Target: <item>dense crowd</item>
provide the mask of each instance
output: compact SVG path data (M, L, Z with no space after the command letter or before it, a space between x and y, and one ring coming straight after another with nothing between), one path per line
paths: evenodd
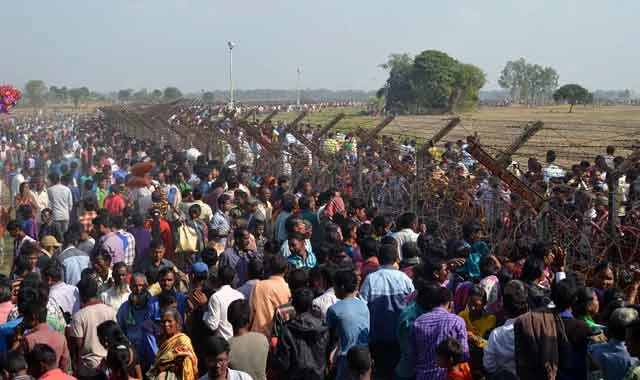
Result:
M320 188L313 176L299 176L297 181L274 166L269 172L236 160L237 150L216 161L197 152L178 151L151 141L138 141L99 121L81 121L72 116L58 115L52 118L23 118L6 125L0 140L0 160L4 174L2 233L9 232L14 246L4 248L12 263L7 274L0 277L0 375L7 379L162 379L203 380L330 379L536 379L640 379L640 320L637 306L640 274L603 259L583 269L566 261L581 252L547 237L533 211L475 161L462 142L429 149L433 187L425 188L424 206L432 194L445 194L449 185L463 190L452 209L464 203L472 212L458 215L460 229L450 229L435 218L422 218L399 207L393 215L377 210L370 200L353 196L352 181L344 180L341 187ZM607 168L622 164L611 148L594 163L584 162L567 171L556 165L554 152L548 152L546 167L532 160L524 173L515 164L510 170L550 198L550 205L583 228L607 217L607 203L598 198L605 194ZM351 136L329 135L320 145L327 155L349 164L366 158L366 146ZM637 173L631 172L620 183L619 217L628 225L634 223ZM509 247L494 245L495 237L528 217L529 222ZM409 140L397 152L399 161L411 165L420 153ZM265 133L269 140L299 144L279 125ZM381 165L373 181L386 181L390 169Z

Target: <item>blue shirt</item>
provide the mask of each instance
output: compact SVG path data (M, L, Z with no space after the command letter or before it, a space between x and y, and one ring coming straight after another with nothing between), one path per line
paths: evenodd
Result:
M465 272L469 274L472 278L480 276L480 271L479 264L483 257L490 251L489 246L485 242L480 240L475 242L470 245L471 248L471 252L468 257L463 268Z
M329 308L326 315L326 319L329 329L335 330L339 339L339 346L338 355L345 356L350 348L357 345L364 345L368 344L369 333L370 329L370 318L369 311L365 303L360 298L349 298L340 300Z
M376 271L367 275L360 291L361 297L367 302L370 313L371 325L370 341L375 342L397 342L396 330L401 312L406 306L406 297L415 290L412 281L406 274L391 266L385 265Z
M6 353L8 350L8 337L15 335L15 331L17 326L22 322L23 318L20 317L13 320L7 322L3 324L0 324L0 353Z
M313 252L307 250L307 256L304 260L300 255L288 255L287 260L288 264L289 264L295 268L312 268L316 266L317 260Z
M400 358L395 370L396 375L400 378L413 378L415 374L415 360L410 337L410 333L414 323L418 317L426 312L426 310L419 306L416 302L412 302L401 312L397 331L398 341L401 353Z
M73 246L69 246L62 251L56 258L64 267L64 279L65 283L75 286L80 280L82 271L91 265L89 255L85 252Z
M176 296L177 302L177 310L184 319L186 310L186 298L187 300L186 294L180 292L174 291L174 295ZM155 311L154 318L155 321L161 321L160 307L158 297L152 297L149 302L152 304L152 309Z
M280 243L285 242L288 238L287 232L285 228L285 222L292 214L291 212L281 211L278 215L275 222L275 236L276 242Z
M153 319L160 311L155 309L158 303L153 303L150 298L146 307L141 309L131 308L129 301L125 301L119 309L116 315L116 320L135 349L141 364L143 371L148 370L155 361L158 349L153 323Z
M589 355L602 370L604 374L604 378L608 380L622 380L626 374L627 370L637 363L637 359L631 357L627 350L624 342L616 339L611 339L605 343L594 344L587 347Z
M262 255L256 252L251 251L243 252L238 251L235 247L229 247L219 256L218 267L226 266L230 266L235 269L238 280L237 286L242 286L248 279L248 265L252 259L262 261L263 259Z
M282 243L279 252L283 257L288 258L291 254L288 243L288 239ZM305 239L305 248L307 252L311 252L313 251L311 241L310 239Z

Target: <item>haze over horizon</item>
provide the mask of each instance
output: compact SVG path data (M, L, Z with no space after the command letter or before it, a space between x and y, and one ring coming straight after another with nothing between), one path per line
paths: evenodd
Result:
M26 0L3 3L3 58L0 62L0 83L10 83L20 87L29 79L42 79L49 85L74 87L83 86L102 92L128 88L162 88L173 84L185 92L228 88L228 52L225 41L231 40L239 44L234 51L234 86L241 89L286 89L296 87L296 68L302 67L301 88L375 90L384 84L386 73L377 67L392 53L416 53L429 49L442 50L461 61L479 66L488 75L485 90L496 89L500 72L508 60L524 57L527 61L556 68L560 76L560 84L578 83L590 89L640 89L640 54L637 49L640 33L635 24L640 11L640 1L620 0L614 3L591 0L541 0L523 3L501 0L438 2L407 0L398 2L327 0L311 4L289 0L217 2L205 0L110 0L106 2L71 0L57 1Z

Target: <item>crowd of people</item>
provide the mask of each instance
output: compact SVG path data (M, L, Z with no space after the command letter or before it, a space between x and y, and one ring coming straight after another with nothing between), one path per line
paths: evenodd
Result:
M462 142L428 150L437 166L432 173L436 194L441 185L461 187L470 199L455 199L475 211L460 216L459 233L433 219L400 208L392 215L378 211L368 199L358 198L346 179L343 187L319 188L312 175L295 181L275 167L268 173L229 158L218 160L131 138L104 122L59 115L52 119L26 118L7 125L0 142L0 157L10 197L2 209L3 227L13 241L9 271L0 276L0 375L7 379L100 379L227 380L306 379L457 379L577 379L640 380L639 272L621 271L614 261L601 260L585 268L567 263L579 251L548 238L534 216L528 228L519 227L522 239L507 247L492 243L524 213L521 200L475 162ZM553 208L578 222L604 217L607 203L576 195L606 192L606 168L623 162L611 154L563 171L550 151L545 168L533 161L525 174L512 167L516 174L550 195ZM363 159L364 144L353 137L330 135L321 145L328 155L347 161ZM636 172L628 174L618 212L624 224L633 223ZM405 163L415 162L415 143L407 140L397 158ZM286 132L269 138L287 139Z

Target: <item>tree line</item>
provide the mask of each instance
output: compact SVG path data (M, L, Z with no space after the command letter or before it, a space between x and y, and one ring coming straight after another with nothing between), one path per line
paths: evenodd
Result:
M480 97L480 91L486 82L486 75L480 68L474 65L461 62L443 52L434 50L426 50L413 57L408 54L390 54L388 61L379 66L388 71L388 78L384 85L377 93L378 99L383 99L384 108L388 112L403 114L437 113L468 109L476 106ZM504 104L517 103L531 105L555 103L565 103L570 105L569 113L575 104L584 104L592 102L595 96L579 84L568 84L558 88L559 75L553 67L528 62L523 58L512 61L508 61L501 72L498 84L507 94ZM368 102L373 105L373 99Z
M124 103L132 102L145 103L157 103L179 99L183 96L182 92L176 87L166 87L164 90L156 89L149 91L145 89L138 90L128 89L122 89L118 91L107 94L92 91L87 87L69 88L65 86L48 86L43 80L29 80L25 85L23 96L26 104L35 107L41 107L47 104L54 104L59 105L72 104L76 107L82 103L93 102L112 102L116 101Z
M227 90L202 91L198 93L189 93L185 94L177 87L169 86L163 89L122 89L106 94L93 91L87 87L69 88L65 86L48 86L43 80L29 80L24 87L24 104L35 107L41 107L47 104L63 105L72 104L76 107L81 104L95 102L107 102L149 104L154 104L173 101L182 98L198 98L207 103L226 103L229 99L229 94ZM366 101L372 92L353 90L306 89L301 92L301 103L337 102L356 101L360 102ZM244 90L235 91L235 100L239 102L261 102L266 103L283 102L296 103L298 92L294 90L262 89Z

